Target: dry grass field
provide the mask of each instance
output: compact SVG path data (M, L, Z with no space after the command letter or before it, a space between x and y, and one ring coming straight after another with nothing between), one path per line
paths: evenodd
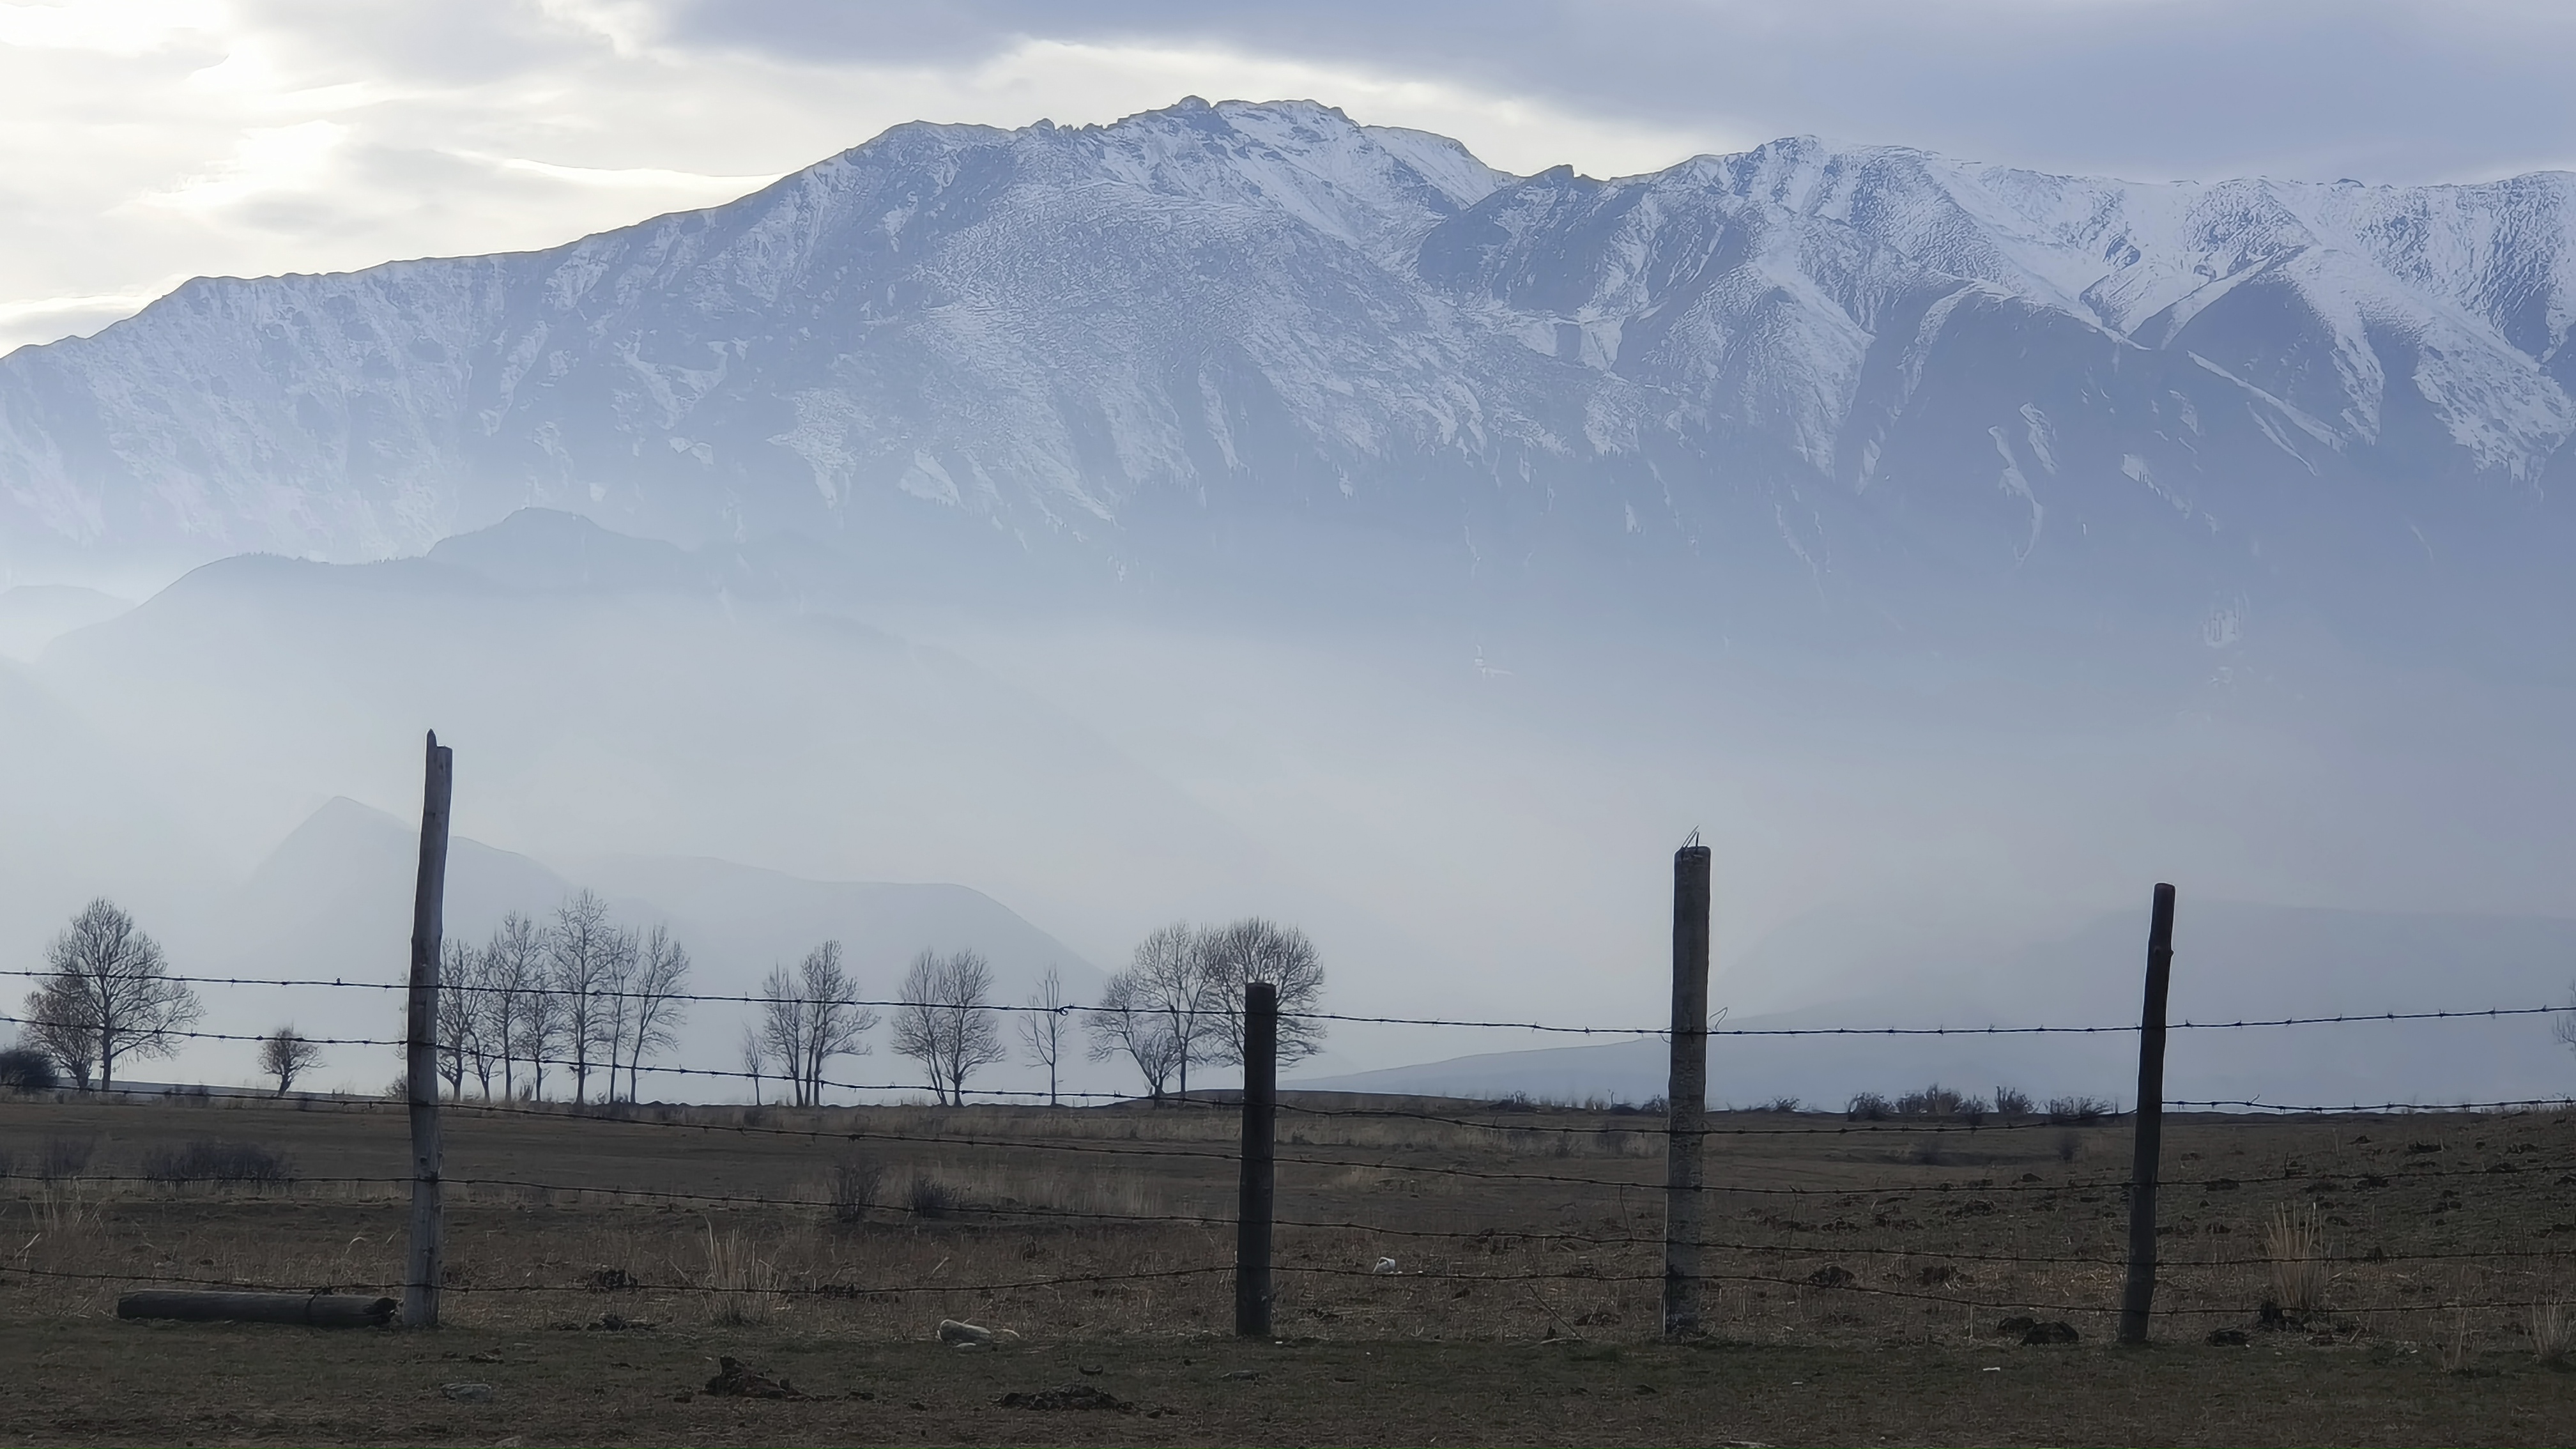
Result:
M553 1112L448 1113L448 1326L435 1334L119 1322L113 1302L128 1287L211 1282L368 1291L398 1279L407 1193L402 1112L371 1103L0 1101L0 1355L0 1437L11 1441L876 1442L2562 1442L2576 1415L2576 1370L2546 1357L2576 1295L2576 1114L2168 1119L2157 1347L2113 1349L2129 1128L2018 1121L1942 1130L1793 1113L1713 1117L1706 1339L1658 1345L1662 1146L1654 1117L1309 1099L1280 1114L1277 1342L1232 1339L1233 1114L1225 1108L633 1109L623 1121ZM806 1398L743 1400L704 1391L725 1355L794 1384ZM1007 1408L1000 1397L1073 1385L1099 1390L1134 1411ZM1013 1329L1017 1344L964 1352L931 1341L943 1317ZM1997 1328L2014 1317L2071 1326L2075 1343L2033 1344Z

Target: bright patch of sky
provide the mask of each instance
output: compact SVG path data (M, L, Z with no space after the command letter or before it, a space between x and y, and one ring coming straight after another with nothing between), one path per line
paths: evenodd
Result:
M1104 122L1180 98L1317 98L1366 121L1455 135L1492 164L1523 173L1559 163L1614 176L1799 132L1924 146L1991 160L2155 178L2252 172L2406 182L2488 176L2576 161L2576 120L2550 67L2576 47L2576 8L2525 0L2286 0L2249 11L2199 0L1848 0L1553 0L1229 7L1136 0L1068 8L983 0L928 7L839 0L370 0L32 0L0 11L0 348L95 331L191 275L337 270L403 257L541 247L673 209L712 205L911 119L1002 124Z

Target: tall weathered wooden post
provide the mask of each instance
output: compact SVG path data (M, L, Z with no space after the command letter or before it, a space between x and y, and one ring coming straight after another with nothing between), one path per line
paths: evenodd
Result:
M433 731L427 737L424 796L410 961L406 1047L406 1080L413 1163L413 1191L402 1321L409 1327L437 1327L442 1264L441 1149L438 1109L437 1009L443 926L443 887L448 843L453 751L438 744Z
M1239 1336L1268 1338L1272 1330L1272 1265L1277 1004L1277 989L1271 982L1253 981L1245 985L1241 1162L1236 1269L1236 1331Z
M1680 1338L1698 1332L1700 1319L1700 1256L1702 1235L1708 1022L1707 990L1710 953L1711 852L1694 834L1674 858L1673 964L1667 1146L1667 1210L1662 1325L1666 1338Z
M2141 1026L2137 1096L2133 1120L2134 1144L2127 1274L2117 1339L2124 1344L2143 1344L2147 1341L2156 1270L2156 1198L2160 1166L2161 1114L2175 894L2172 884L2158 883L2154 891Z

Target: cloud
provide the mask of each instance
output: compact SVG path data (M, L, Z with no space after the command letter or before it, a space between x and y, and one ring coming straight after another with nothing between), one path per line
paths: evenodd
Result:
M2576 114L2561 103L2558 74L2576 42L2576 7L2526 0L1946 0L1428 0L1393 7L1373 0L1316 0L1291 8L1124 0L1061 8L1018 0L966 0L918 17L911 7L832 0L673 0L664 44L865 63L976 64L1029 37L1108 46L1150 44L1370 68L1584 116L1597 125L1771 136L1800 133L1919 146L1999 162L2157 178L2269 172L2407 182L2485 177L2576 155Z

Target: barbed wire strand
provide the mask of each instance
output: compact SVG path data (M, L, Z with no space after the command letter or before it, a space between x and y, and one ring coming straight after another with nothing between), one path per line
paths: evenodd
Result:
M813 998L706 992L646 992L627 989L441 982L441 989L473 994L587 996L595 999L718 1004L830 1005L875 1011L943 1004L869 998ZM1873 1027L1729 1027L1711 1024L1706 1035L1718 1037L2097 1035L2138 1031L2136 1022L2096 1025ZM2486 1019L2576 1013L2576 1003L2463 1010L2392 1011L2168 1023L2168 1031L2253 1029L2378 1022ZM1282 1009L1282 1018L1362 1024L1510 1030L1589 1036L1669 1038L1669 1023L1638 1027L1585 1026L1529 1021L1396 1016ZM169 975L158 979L186 984L408 991L408 982L311 978ZM1116 1008L1077 1004L1054 1006L993 1002L976 1004L975 1010L1072 1016L1154 1016L1168 1014L1153 1008ZM49 978L56 972L21 968L0 969L0 977Z

